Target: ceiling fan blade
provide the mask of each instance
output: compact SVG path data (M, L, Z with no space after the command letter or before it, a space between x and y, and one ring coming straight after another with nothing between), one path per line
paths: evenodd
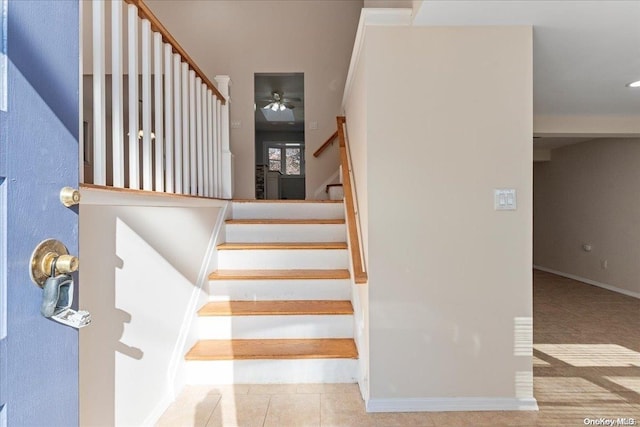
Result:
M290 98L288 97L283 99L284 102L300 102L303 100L300 98Z

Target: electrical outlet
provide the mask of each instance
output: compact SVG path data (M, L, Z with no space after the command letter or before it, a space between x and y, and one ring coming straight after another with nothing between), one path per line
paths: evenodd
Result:
M605 260L601 260L601 268L606 270L607 268L608 270L608 260L604 259Z

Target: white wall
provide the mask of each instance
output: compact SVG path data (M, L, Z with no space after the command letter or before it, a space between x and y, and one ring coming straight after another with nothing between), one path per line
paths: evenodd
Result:
M534 165L534 264L549 269L583 278L616 288L626 293L640 297L640 197L640 138L630 139L598 139L556 149L552 151L551 161ZM592 246L591 252L584 251L582 246L585 242ZM604 260L608 261L606 270L601 264Z
M95 426L126 425L142 425L162 413L181 385L180 367L184 358L185 348L195 343L195 336L190 336L187 327L195 314L195 309L205 298L199 288L204 282L204 275L211 267L206 256L224 201L178 201L182 206L161 201L151 203L120 195L103 196L99 204L91 204L91 190L82 189L83 203L80 210L80 249L81 269L79 306L92 313L92 325L80 331L80 424Z
M530 27L371 27L367 28L361 75L356 77L346 110L360 200L362 189L366 188L369 320L370 368L370 410L396 410L413 397L412 409L450 409L536 407L532 397L532 281L531 277L532 241L532 32ZM493 189L507 187L518 190L518 210L498 213L493 206ZM354 106L365 99L367 107L363 112Z
M336 117L340 112L340 105L351 51L362 4L362 0L336 1L330 0L308 1L182 1L148 0L148 5L207 75L226 74L232 78L230 113L231 121L241 121L241 127L230 131L232 151L235 157L235 198L255 198L254 183L254 72L303 72L305 83L306 155L307 161L306 191L307 197L312 196L320 185L336 171L335 157L325 155L315 158L311 155L336 129ZM318 122L318 130L310 130L307 124L312 121Z

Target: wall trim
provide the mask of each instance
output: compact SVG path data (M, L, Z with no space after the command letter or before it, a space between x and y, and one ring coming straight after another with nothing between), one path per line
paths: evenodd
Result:
M568 273L563 272L534 264L533 267L534 269L554 274L582 282L591 285L636 298L640 300L640 292L636 292L628 290L593 280L576 275Z
M535 398L489 398L470 397L466 398L379 398L369 399L366 403L366 412L428 412L451 411L495 411L499 410L520 411L538 411L538 406Z
M225 204L219 212L216 222L212 231L206 251L204 255L198 277L185 312L179 334L170 359L167 371L167 392L163 398L145 420L144 425L155 425L164 412L175 399L183 381L178 383L177 378L185 370L181 368L185 362L184 359L185 349L192 326L196 317L195 313L200 300L203 286L208 282L208 276L211 260L217 249L218 238L224 225L231 202L225 202Z
M176 377L179 371L178 367L183 360L186 343L193 322L194 316L200 297L200 293L203 287L208 281L208 275L211 258L215 252L218 235L221 230L225 220L229 203L220 210L213 230L211 234L208 246L204 257L201 266L197 281L184 316L178 340L177 340L168 370L168 376L170 383L174 383Z
M342 102L342 108L343 114L348 96L349 96L364 44L366 29L367 26L410 26L412 22L413 9L409 8L363 8L360 17L348 71Z

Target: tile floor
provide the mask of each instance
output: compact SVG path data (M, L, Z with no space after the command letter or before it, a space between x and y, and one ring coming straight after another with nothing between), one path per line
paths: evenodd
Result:
M452 412L367 414L356 384L241 385L231 386L188 386L158 422L158 426L273 426L282 427L305 426L332 426L339 427L376 426L386 427L397 426L584 426L586 417L594 420L602 418L634 418L640 427L640 300L540 271L534 271L534 394L541 409L537 412Z

